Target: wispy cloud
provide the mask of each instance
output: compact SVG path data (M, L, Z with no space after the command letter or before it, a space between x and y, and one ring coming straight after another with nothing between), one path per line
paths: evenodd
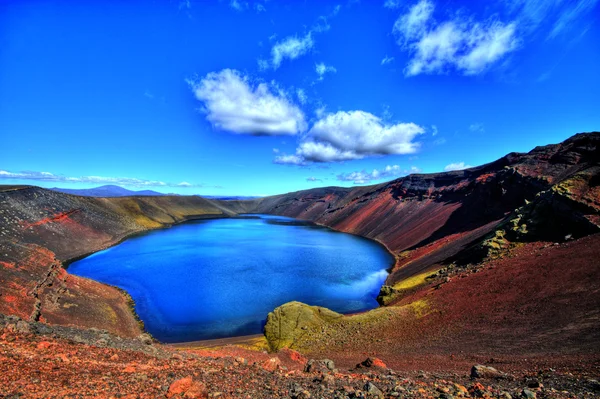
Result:
M469 130L473 132L477 132L481 133L485 132L485 128L483 124L481 123L474 123L469 126Z
M384 5L385 8L394 9L399 8L401 3L400 0L385 0Z
M271 63L274 69L280 68L282 62L286 59L293 60L308 53L314 47L314 41L312 37L312 32L308 32L304 37L292 36L288 37L276 43L271 50Z
M509 10L518 19L520 27L527 33L531 33L539 29L542 25L547 24L550 26L550 30L547 34L547 39L552 39L568 31L574 27L581 30L581 25L577 23L580 19L590 13L598 5L598 0L582 0L574 1L554 0L513 0L508 3Z
M473 166L466 164L463 162L458 162L456 163L452 163L447 165L444 169L444 171L454 171L466 169L473 167Z
M374 156L397 154L410 154L416 152L420 144L414 141L417 136L425 132L424 128L413 123L406 123L388 124L374 115L363 111L340 111L334 114L325 115L315 123L305 136L297 148L295 155L286 155L286 159L279 156L275 163L306 164L312 162L338 162Z
M319 178L317 178L313 176L306 178L306 181L311 182L322 182L323 180Z
M395 58L393 57L389 57L386 55L381 61L381 65L385 65L389 64L393 62Z
M347 173L343 173L336 176L337 181L351 181L355 184L367 184L373 181L395 178L407 175L413 173L420 173L422 170L414 166L409 169L403 169L398 165L389 165L380 170L376 169L370 172L364 171L366 170Z
M450 20L439 23L433 18L434 4L428 0L420 0L417 4L410 8L408 12L400 16L394 24L393 31L401 48L408 52L411 58L405 70L405 76L413 76L421 74L434 74L445 73L451 70L456 70L466 75L475 75L484 72L492 65L517 48L519 43L516 33L516 22L505 23L494 19L483 21L477 21L472 17L467 17L458 14Z
M83 176L75 177L71 177L62 175L58 175L48 172L31 171L13 172L4 170L0 170L0 180L9 180L32 181L46 182L67 183L74 183L97 184L103 185L107 184L134 187L181 187L179 188L208 187L202 184L194 184L186 182L172 183L160 181L126 177Z
M296 95L297 97L299 102L304 105L305 104L306 104L308 100L308 96L306 94L305 90L301 88L300 88L296 90Z
M248 2L237 0L231 0L229 4L230 7L235 10L239 12L246 10L250 7L249 6Z
M203 110L208 121L216 128L239 134L266 135L294 135L306 130L307 126L303 112L277 86L272 84L271 88L265 83L252 84L249 77L235 70L225 69L219 72L210 73L200 80L186 80L198 100L204 104Z
M334 67L330 65L326 65L326 64L322 62L320 63L315 64L315 72L316 72L318 76L317 80L321 82L324 78L325 74L330 73L337 73L337 69Z

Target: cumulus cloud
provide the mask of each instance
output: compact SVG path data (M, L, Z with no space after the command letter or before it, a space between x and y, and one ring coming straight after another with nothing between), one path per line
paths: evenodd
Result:
M303 162L337 162L364 158L370 156L398 154L410 154L417 151L420 144L413 140L419 135L425 132L424 128L413 123L406 123L388 124L374 115L363 111L340 111L333 114L325 115L314 124L303 139L289 163L297 164L299 160ZM286 163L282 158L276 163Z
M454 171L466 169L473 167L473 166L466 164L463 162L459 162L457 163L452 163L447 165L444 169L446 171Z
M422 170L414 166L409 169L403 169L398 165L389 165L380 170L374 169L370 173L364 170L347 173L343 173L336 176L338 181L351 181L355 184L366 184L374 181L399 177L407 175L411 173L420 173Z
M434 4L428 0L421 0L411 7L407 13L400 16L394 24L393 31L401 48L408 52L411 57L405 71L405 75L412 76L423 74L445 73L453 69L467 75L474 75L482 73L492 65L517 48L519 43L516 32L517 22L505 23L494 19L478 22L471 18L456 16L452 19L439 23L433 19Z
M321 81L324 79L324 75L328 73L334 73L338 72L336 68L330 65L326 65L326 64L322 62L320 63L315 64L315 70L318 76L318 80Z
M107 184L134 187L207 187L201 184L193 184L186 182L176 183L172 183L160 181L126 177L83 176L76 177L72 177L61 175L57 175L49 172L41 171L34 171L12 172L4 170L0 170L0 180L10 180L50 182L63 183L74 183L97 184L103 185Z
M424 36L426 33L427 24L431 17L434 9L434 6L432 2L427 0L420 0L417 4L410 8L409 12L399 17L395 22L393 28L393 33L397 36L399 44L406 45L411 41L416 40Z
M282 155L276 156L273 161L274 163L279 164L292 165L296 165L300 166L305 165L305 162L303 158L297 155L292 155L284 154Z
M312 32L308 32L304 37L290 36L276 43L271 50L271 56L272 58L271 63L274 69L279 68L284 59L292 60L308 53L313 48L314 44L312 36Z
M204 105L207 120L216 128L240 134L265 135L294 135L307 129L304 114L296 105L292 103L282 91L275 87L275 94L271 92L269 86L265 83L252 84L248 77L235 70L225 69L219 72L210 73L200 80L191 80L187 81L195 95Z

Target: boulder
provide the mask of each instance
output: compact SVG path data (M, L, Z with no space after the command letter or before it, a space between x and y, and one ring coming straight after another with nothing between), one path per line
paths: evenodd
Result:
M269 346L272 351L277 351L283 348L291 348L301 336L320 335L321 327L330 322L343 316L340 314L323 307L311 306L298 302L289 302L277 308L268 314L266 324L264 330Z
M373 357L373 358L370 357L358 364L357 364L356 368L369 368L374 367L383 368L387 368L387 366L381 359Z
M310 373L318 372L325 373L335 370L335 365L333 361L328 359L318 360L310 359L306 364L304 371Z
M173 382L170 386L167 393L167 398L171 398L177 395L184 398L199 399L208 398L208 393L205 385L201 382L193 380L192 377L184 377L186 378L179 379Z
M477 364L472 367L470 375L472 379L479 378L492 378L499 379L506 378L507 374L503 373L492 367Z
M384 395L382 391L376 386L371 382L367 382L365 386L364 385L364 389L371 397L384 398Z

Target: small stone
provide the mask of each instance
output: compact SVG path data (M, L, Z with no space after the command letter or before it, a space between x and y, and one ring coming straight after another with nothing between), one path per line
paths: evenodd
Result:
M536 393L528 389L523 389L521 393L521 397L525 399L536 399Z
M498 379L501 378L505 378L505 374L492 367L482 365L478 364L479 365L474 365L471 369L470 377L474 379L477 378L494 378Z
M119 360L119 356L117 354L115 354L113 355L109 358L111 361L117 361Z
M146 333L145 333L138 335L138 340L147 345L151 345L153 343L153 339L152 336Z
M369 357L365 360L356 366L358 368L364 367L371 368L369 367L387 368L387 366L381 359Z
M368 383L364 386L364 390L368 393L372 395L377 397L382 398L384 397L383 392L376 386L372 383L370 382L366 382Z
M311 359L307 361L305 366L304 371L309 373L316 372L326 372L335 370L335 365L333 361L328 359L318 360Z
M50 348L53 344L50 342L46 341L42 341L38 343L37 348L40 349L46 349Z
M208 393L205 385L201 382L192 380L192 377L187 377L174 381L169 387L167 394L166 395L168 399L177 395L181 395L185 398L196 399L204 398L208 398Z
M32 332L30 324L25 321L21 320L20 320L16 323L15 330L16 332L24 334L28 334Z
M275 357L267 360L261 363L261 366L264 370L272 372L276 371L281 364L281 360L279 358Z

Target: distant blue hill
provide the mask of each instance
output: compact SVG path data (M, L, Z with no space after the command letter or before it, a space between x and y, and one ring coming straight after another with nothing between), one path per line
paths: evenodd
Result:
M201 197L209 199L220 200L250 200L258 198L261 198L258 196L219 196L201 195Z
M150 190L135 191L126 189L122 187L114 185L105 185L100 187L85 189L50 188L52 190L68 194L83 196L104 197L113 197L136 196L162 196L166 194Z

